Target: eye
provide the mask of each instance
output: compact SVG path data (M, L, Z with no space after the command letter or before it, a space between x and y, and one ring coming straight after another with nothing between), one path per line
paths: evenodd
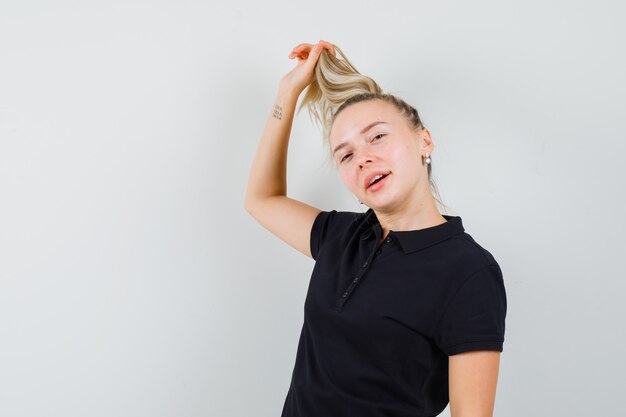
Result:
M352 154L346 154L340 161L340 163L344 161L347 157L351 155Z
M381 140L379 139L387 135L382 133L373 137L372 142L377 140ZM340 161L341 164L347 158L353 154L346 154Z

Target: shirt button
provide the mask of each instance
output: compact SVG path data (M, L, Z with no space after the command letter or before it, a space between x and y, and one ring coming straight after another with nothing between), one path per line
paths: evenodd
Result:
M377 250L376 253L376 254L380 254L382 251L381 250Z
M368 265L368 261L367 261L363 264L363 268L364 268Z
M344 298L348 297L347 296L347 292L346 292L341 296Z
M389 237L386 239L386 242L390 242L392 239L393 238Z
M357 276L353 281L353 283L357 283L359 278Z

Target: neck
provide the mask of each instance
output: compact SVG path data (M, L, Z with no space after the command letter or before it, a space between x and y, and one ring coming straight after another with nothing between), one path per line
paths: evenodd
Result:
M407 202L402 206L389 209L384 208L378 209L373 208L382 230L382 240L386 238L390 230L397 231L413 231L435 226L446 222L446 219L439 213L434 200L429 193L427 198L417 203L411 205Z

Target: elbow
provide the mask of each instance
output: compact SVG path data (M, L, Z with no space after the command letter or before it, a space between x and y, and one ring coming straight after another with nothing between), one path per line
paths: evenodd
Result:
M244 209L247 213L252 214L253 210L253 209L256 205L252 199L248 198L246 198L244 202Z
M244 196L244 210L249 213L251 212L253 200L249 191L250 190L247 190Z
M251 214L251 204L246 200L244 203L244 209L247 213Z

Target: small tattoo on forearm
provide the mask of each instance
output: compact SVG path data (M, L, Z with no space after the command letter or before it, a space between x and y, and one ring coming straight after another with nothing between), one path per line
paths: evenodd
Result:
M275 105L273 112L273 117L277 118L278 120L282 120L282 107L278 105Z

